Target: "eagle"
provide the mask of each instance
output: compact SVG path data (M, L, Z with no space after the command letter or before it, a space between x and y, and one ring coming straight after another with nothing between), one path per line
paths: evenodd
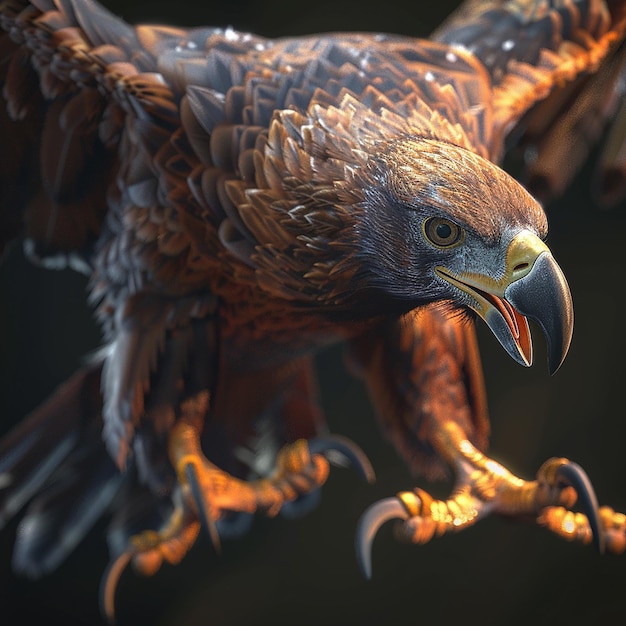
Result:
M535 521L558 535L620 554L626 546L626 517L599 503L584 469L565 458L552 458L541 465L534 480L523 480L486 454L489 425L474 319L486 324L507 354L524 367L534 362L529 320L545 334L549 370L554 374L566 357L572 336L573 308L568 281L547 244L548 221L541 203L563 193L612 120L619 120L626 7L622 2L469 1L427 39L372 33L340 33L270 39L232 29L129 25L91 0L7 0L0 5L1 80L3 88L0 248L21 242L28 258L48 268L68 266L89 276L89 300L102 331L102 347L53 395L0 442L0 523L21 514L13 556L14 569L35 577L57 568L101 517L106 517L110 558L100 596L106 617L113 619L115 588L128 563L147 576L187 555L203 527L214 544L248 526L253 515L297 514L313 506L333 464L351 463L370 482L375 474L363 451L346 437L329 433L318 404L313 359L321 349L342 342L353 371L363 380L387 438L414 474L429 479L454 478L452 492L438 499L420 486L374 502L361 516L356 531L357 557L366 577L372 576L371 545L381 525L394 518L398 537L417 544L465 528L492 513ZM621 129L616 123L600 156L597 190L603 204L615 204L622 198ZM501 167L516 149L524 157L517 179Z

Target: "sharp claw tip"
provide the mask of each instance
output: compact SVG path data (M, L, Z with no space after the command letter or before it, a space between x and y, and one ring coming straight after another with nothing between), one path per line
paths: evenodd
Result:
M115 607L115 593L117 585L122 574L134 554L134 550L128 550L111 561L105 570L101 581L100 594L100 606L102 614L108 623L112 625L116 624Z
M364 578L369 582L372 578L372 573L371 556L368 556L367 562L363 561L359 563L361 572Z
M584 469L576 463L572 462L568 462L557 468L557 476L574 488L581 503L588 520L592 535L592 540L594 547L599 554L604 554L606 546L606 539L602 530L598 502L593 485Z
M221 542L218 536L215 537L211 536L212 543L215 551L218 556L222 556L222 549Z
M193 463L188 463L185 467L185 473L195 501L201 525L205 530L209 537L217 554L221 556L221 543L218 531L214 521L210 516L207 510L206 501L199 482L195 467Z
M355 540L355 544L358 566L364 578L368 581L370 581L372 577L372 569L371 550L372 538L368 538L367 534L359 526Z
M408 520L408 514L401 501L395 497L391 497L376 502L368 507L359 520L355 539L357 559L364 576L367 580L371 580L372 574L372 565L371 552L373 542L376 535L381 526L388 521L395 519Z
M360 447L348 438L338 435L328 435L330 436L317 437L309 441L309 450L310 454L324 454L332 450L338 452L342 455L358 470L361 475L369 484L373 484L376 480L375 472L371 463L366 455Z

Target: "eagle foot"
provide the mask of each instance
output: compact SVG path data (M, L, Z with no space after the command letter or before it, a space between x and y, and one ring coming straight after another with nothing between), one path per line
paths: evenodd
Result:
M100 595L102 612L110 622L114 622L114 599L117 583L129 563L143 575L154 575L165 560L171 564L178 564L195 542L201 525L207 531L217 551L221 548L216 524L223 516L232 513L252 514L258 511L272 517L278 514L283 506L311 493L325 483L329 473L329 461L326 456L338 455L349 461L368 481L373 482L374 474L370 462L358 446L349 440L339 436L318 437L308 441L303 439L287 444L279 451L273 472L267 477L252 481L241 480L220 469L208 460L201 451L198 423L182 418L170 433L169 450L171 460L177 472L179 484L174 496L175 506L169 518L160 530L147 530L131 537L127 550L112 559L103 576Z
M173 565L179 563L195 542L200 530L200 524L183 505L179 490L175 494L175 506L167 521L160 530L146 530L130 537L127 549L110 561L102 577L100 588L100 604L102 613L111 624L115 621L115 592L119 579L130 562L134 569L140 573L147 576L155 574L160 568L164 560Z
M268 476L252 481L241 480L218 468L205 457L201 451L199 430L193 425L181 420L170 435L170 456L179 478L187 506L195 512L217 547L220 543L214 523L226 513L254 513L258 511L272 517L278 514L283 506L311 493L326 482L329 472L329 460L326 455L340 454L359 470L366 479L373 480L373 471L368 460L360 448L347 439L336 436L319 437L308 441L303 439L287 444L279 451L273 471Z
M457 484L448 500L437 500L419 487L376 502L367 509L359 521L356 536L357 559L366 578L371 578L371 547L377 531L386 521L399 520L394 529L397 538L420 545L451 531L457 531L472 525L484 516L495 513L520 519L535 519L538 523L565 538L594 544L599 551L623 552L626 548L626 516L607 507L599 508L593 487L582 467L563 458L552 458L541 466L534 481L526 481L515 476L500 464L484 455L464 438L456 448ZM578 502L582 512L575 512L570 509Z

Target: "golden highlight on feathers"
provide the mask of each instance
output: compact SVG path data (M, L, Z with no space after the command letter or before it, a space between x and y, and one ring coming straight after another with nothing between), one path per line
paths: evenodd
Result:
M485 470L465 454L470 441L482 448L488 435L485 393L469 308L472 296L435 271L445 265L451 276L501 277L511 237L521 227L545 236L547 219L538 203L497 165L508 146L524 135L534 149L575 106L562 85L595 70L625 28L626 0L473 0L431 39L360 33L338 33L272 40L230 29L130 26L91 0L0 0L0 82L7 107L0 120L0 253L9 240L22 238L39 259L80 260L91 278L90 293L106 344L92 365L0 444L4 475L23 478L0 488L0 524L30 500L14 556L18 569L37 575L59 564L99 517L114 512L109 538L113 559L103 586L110 610L121 562L177 562L193 544L201 518L210 530L216 518L228 525L232 512L275 512L290 499L297 508L326 479L325 447L296 445L296 463L283 468L276 451L325 431L313 380L314 354L331 343L345 340L355 357L388 436L413 471L441 475L446 467L465 468L459 484L479 507ZM619 57L592 109L594 118L610 119L612 103L622 97L623 58ZM449 218L464 229L457 246L438 246L424 227L434 217ZM564 105L541 117L540 133L531 134L524 115L552 90ZM515 332L516 319L498 291L489 302L504 325L493 333ZM571 143L585 156L593 144L586 124L572 124ZM554 168L568 173L556 182L569 182L574 174L543 148ZM251 494L247 477L261 476L266 488Z

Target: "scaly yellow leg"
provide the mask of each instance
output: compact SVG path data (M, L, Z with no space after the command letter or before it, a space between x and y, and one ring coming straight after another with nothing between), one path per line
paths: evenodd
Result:
M375 503L362 515L357 532L357 554L366 578L371 576L371 545L377 531L384 522L393 519L403 520L395 528L398 538L415 543L425 543L448 532L462 530L491 513L521 518L533 518L541 525L569 540L577 540L587 543L594 541L599 551L623 552L626 547L626 516L607 507L599 508L592 486L583 470L577 465L563 458L553 458L542 464L535 481L526 481L514 475L503 466L476 449L466 438L457 424L448 421L437 433L435 444L439 452L457 469L457 483L448 500L436 500L426 492L418 488ZM570 510L578 499L585 512L579 513Z
M326 482L329 472L329 460L323 455L330 450L339 452L358 468L367 480L373 481L374 475L369 461L356 445L342 437L320 437L308 441L301 439L285 445L278 453L274 469L269 476L253 481L241 480L222 470L206 458L201 449L201 434L209 403L208 393L203 392L181 404L181 417L169 432L168 455L178 477L178 484L173 496L175 506L169 518L161 529L144 531L131 537L129 549L112 561L104 576L101 591L103 612L109 619L113 619L115 588L122 572L130 561L143 574L150 575L156 572L164 560L172 564L178 563L195 543L201 525L205 527L218 550L219 538L215 524L224 514L236 512L252 514L258 511L272 517L278 514L284 505L312 492Z

